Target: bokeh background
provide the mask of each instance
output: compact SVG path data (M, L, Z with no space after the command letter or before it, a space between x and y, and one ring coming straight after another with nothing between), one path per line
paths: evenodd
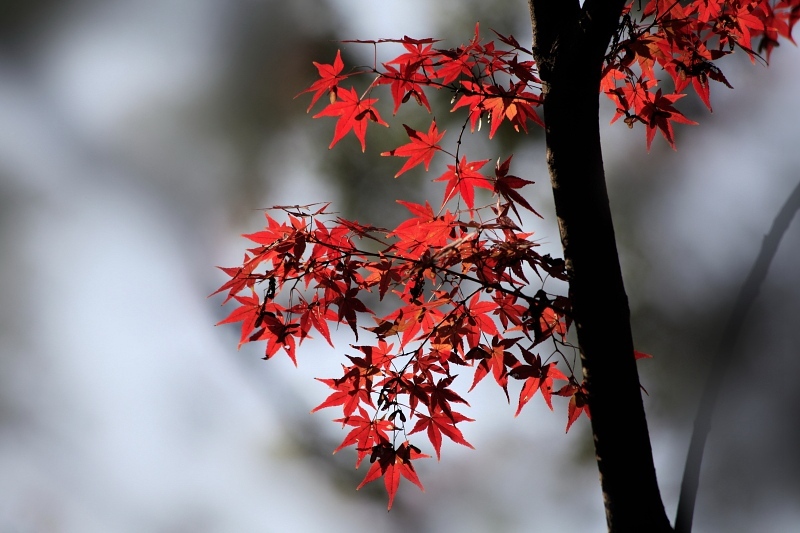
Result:
M371 48L335 43L336 39L438 35L451 47L470 39L476 23L530 42L524 0L382 0L30 0L5 4L0 15L0 533L379 531L602 532L606 527L586 420L564 436L566 405L557 401L555 414L533 401L516 420L500 389L483 383L469 397L475 422L464 430L475 451L446 442L441 462L420 461L425 494L405 483L390 514L381 485L354 491L365 470L355 471L353 450L330 455L345 434L327 411L309 415L328 390L312 377L333 377L351 336L345 329L336 333L338 352L320 343L304 343L296 370L284 355L264 363L258 345L236 352L237 328L212 326L229 312L212 293L225 279L214 265L234 266L247 243L238 235L258 229L266 206L329 201L344 215L385 226L400 217L394 199L439 202L438 167L392 179L399 163L375 155L402 142L402 131L371 128L366 156L350 137L328 152L334 121L306 116L307 98L292 99L317 76L311 61L330 62L340 47L349 64L371 64ZM775 52L769 69L735 56L721 66L736 90L712 87L713 115L692 95L680 107L701 126L679 126L676 153L659 137L648 154L642 129L605 125L613 113L604 106L604 142L610 191L632 310L637 348L656 356L640 364L659 477L669 514L673 516L695 408L721 328L772 219L800 177L800 51L787 43ZM800 351L800 223L796 219L786 234L732 359L706 453L696 519L696 532L800 532ZM540 131L525 137L503 128L493 144L471 138L475 150L493 158L515 152L515 174L536 181L530 200L546 219L529 221L545 245L559 251ZM395 118L420 128L428 118L412 110Z

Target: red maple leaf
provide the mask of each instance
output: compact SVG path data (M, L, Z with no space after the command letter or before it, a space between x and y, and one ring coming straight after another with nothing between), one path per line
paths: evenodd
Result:
M401 67L402 71L414 71L421 69L424 74L428 76L432 75L434 71L433 59L440 53L433 49L432 44L436 41L431 39L425 39L419 40L410 38L406 35L403 39L398 41L406 48L407 52L386 63L389 64L395 64Z
M466 337L470 348L478 346L481 337L485 335L490 335L497 336L499 332L494 321L487 313L492 313L497 309L497 304L493 301L480 301L480 293L476 293L471 299L468 306L464 305L465 331L461 334Z
M540 125L545 126L533 108L533 105L539 105L539 100L537 96L525 90L527 86L526 82L510 83L508 90L496 85L479 84L469 81L462 81L465 94L456 102L451 111L464 107L468 108L472 131L484 111L490 115L491 125L489 139L493 137L499 126L506 119L513 124L517 132L520 127L527 133L527 121L531 120Z
M492 338L492 347L482 345L471 350L465 355L465 359L480 359L474 375L473 383L469 390L471 391L490 372L492 372L496 382L502 387L508 399L508 375L507 367L513 368L518 366L519 362L507 350L517 342L520 338L511 338L503 339L496 335Z
M391 354L393 344L388 344L382 339L378 341L378 346L358 346L350 345L363 353L365 357L347 356L363 376L370 376L380 374L380 369L389 370L395 356Z
M540 355L534 355L527 350L522 349L523 356L528 365L519 365L514 367L508 374L515 379L526 379L520 393L519 402L515 417L518 416L524 406L535 394L537 390L540 390L544 399L551 411L553 410L551 396L553 392L553 379L566 380L568 379L553 363L542 365Z
M391 84L391 93L395 104L393 114L396 114L400 106L407 101L413 96L419 105L425 106L429 113L431 111L430 104L420 84L428 81L428 78L417 72L418 66L413 64L403 64L400 71L389 64L383 64L387 72L381 75L381 77L376 81L376 85Z
M415 447L406 441L396 450L389 442L374 446L370 460L372 464L364 479L356 489L359 489L368 483L383 476L386 489L389 496L388 509L391 509L400 482L400 478L404 477L425 491L411 463L412 460L429 457L428 455L423 454Z
M463 445L472 449L475 449L470 443L466 441L460 430L456 427L456 423L464 421L475 421L455 411L451 411L449 415L438 409L433 411L431 416L427 416L417 413L419 419L414 427L408 434L410 435L418 432L427 429L427 434L436 452L437 460L439 460L443 434L455 442Z
M491 116L491 126L489 137L491 139L504 119L506 119L513 125L515 130L519 131L520 126L527 133L527 121L531 120L543 127L545 126L533 108L532 104L539 105L538 97L531 93L524 90L528 85L524 82L519 82L515 84L509 84L508 91L496 86L491 86L488 92L498 94L488 98L482 103Z
M216 325L220 325L228 323L242 322L239 348L248 341L248 337L254 328L262 311L262 306L258 296L251 288L252 294L243 296L234 295L233 298L242 305L233 310L226 318L218 322Z
M338 321L338 316L334 311L326 307L319 305L319 296L314 294L314 298L311 303L304 302L295 308L293 306L292 311L300 313L301 342L307 335L312 326L321 333L329 345L333 347L333 343L331 339L327 321Z
M649 150L657 128L659 129L672 148L676 150L672 122L681 123L691 125L697 125L697 122L691 120L686 117L672 105L686 94L677 94L663 95L660 88L655 95L647 91L647 99L641 109L637 111L637 115L641 117L645 123L647 130L647 149Z
M419 132L404 124L403 125L411 141L407 144L399 147L393 150L381 153L382 156L390 156L407 157L409 158L398 172L394 175L395 179L408 170L421 163L424 163L425 169L427 171L434 154L442 148L437 144L443 138L445 131L439 132L435 121L432 121L427 134Z
M588 418L591 418L588 403L588 392L585 385L578 386L573 382L560 389L556 394L562 396L569 396L570 400L568 408L568 420L565 432L567 432L571 426L579 417L581 413L585 413Z
M676 150L672 122L694 125L698 124L687 118L672 105L686 94L675 94L663 95L660 88L654 94L651 90L658 83L650 79L643 79L635 82L628 80L624 86L611 91L610 97L618 103L618 109L611 122L614 122L623 115L627 115L625 121L631 128L636 120L644 123L646 128L647 150L649 151L657 129L661 132L672 148ZM634 114L630 115L628 111L632 106Z
M442 412L449 417L452 413L450 406L450 402L461 403L469 406L468 402L449 388L456 376L451 376L444 379L440 379L435 386L430 386L426 389L429 399L428 404L431 410ZM433 359L440 363L441 359L434 357Z
M361 144L363 153L365 149L365 140L367 119L387 127L387 123L383 121L373 105L378 99L360 99L354 88L349 88L337 93L341 100L330 104L313 118L326 116L339 117L335 129L334 136L329 148L331 148L349 132L353 131Z
M322 409L342 405L345 416L349 418L361 402L373 407L372 401L369 388L361 387L361 383L367 383L358 372L349 372L341 379L330 379L314 378L335 390L327 399L310 411L313 413Z
M458 79L461 76L471 76L475 61L469 53L469 50L462 47L457 50L443 52L442 58L437 65L436 76L440 78L443 85L447 85Z
M486 177L478 172L489 160L482 160L468 163L464 155L457 166L453 165L448 165L448 170L434 181L447 181L444 199L442 205L443 207L457 192L462 198L469 209L474 209L474 187L478 187L491 190L493 189L492 184L488 181Z
M357 458L356 467L357 469L366 454L372 451L373 446L391 442L387 432L396 429L393 423L383 419L373 420L362 407L358 407L360 415L352 415L342 418L333 421L340 422L344 425L355 426L348 434L337 449L332 453L336 453L344 448L356 444Z
M545 338L555 333L564 338L566 335L567 330L566 321L563 316L558 313L551 307L546 307L541 314L539 320L541 331Z
M528 202L517 190L525 186L534 184L534 182L511 175L507 175L510 169L510 163L513 156L511 156L501 163L498 158L495 170L494 192L511 202L511 206L519 219L519 213L517 212L515 204L519 204L541 218L543 218Z
M337 49L337 54L333 64L324 64L313 62L318 71L321 78L315 82L307 89L298 94L295 98L307 92L315 91L310 104L307 109L307 113L311 109L320 97L327 91L329 91L332 104L336 100L338 83L348 77L348 74L340 74L344 66L341 57L341 52Z
M431 247L438 248L446 246L455 218L451 212L447 211L441 216L436 216L428 202L424 206L405 201L399 200L397 202L406 207L415 216L399 224L388 236L400 239L394 246L406 256L413 258L418 258Z
M268 303L263 306L264 311L260 315L255 327L259 327L259 320L262 329L257 330L250 338L249 341L266 340L267 344L265 355L265 359L268 359L275 355L280 348L283 348L296 367L297 365L295 353L296 345L295 336L299 336L300 332L300 325L297 323L289 323L287 317L283 317L280 312L276 313L268 310L271 308L278 310L276 304Z
M401 268L394 265L393 262L387 259L381 254L381 258L379 262L372 262L365 265L366 269L372 273L365 280L367 285L371 286L375 284L379 285L379 297L382 301L390 286L400 283L402 279Z
M357 323L357 312L374 313L361 302L357 297L359 290L357 287L353 287L334 299L331 303L338 306L338 322L346 321L353 331L358 340Z
M518 296L497 292L492 296L497 306L493 313L498 316L502 326L507 331L514 329L520 329L523 323L522 315L527 309L527 307L516 303Z

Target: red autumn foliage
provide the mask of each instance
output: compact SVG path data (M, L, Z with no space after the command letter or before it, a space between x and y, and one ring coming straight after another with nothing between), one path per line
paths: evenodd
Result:
M439 133L435 121L432 121L427 134L415 131L407 125L403 125L409 137L410 142L393 150L381 153L382 156L389 156L410 157L400 170L394 176L397 177L419 164L424 163L426 172L434 155L441 148L438 144L444 136L445 132Z
M499 159L492 174L483 170L488 160L471 161L459 151L466 126L479 130L484 119L490 122L489 139L506 121L517 131L528 131L529 122L543 126L536 109L542 105L537 67L528 51L512 36L497 35L504 48L480 39L477 24L474 37L465 46L437 49L435 39L390 39L354 42L371 44L400 43L406 51L383 64L345 73L340 51L331 64L314 63L321 78L304 92L314 92L309 111L326 92L330 102L316 117L338 117L330 148L352 131L365 151L368 120L386 126L377 109L373 89L389 84L395 112L412 99L430 112L426 89L452 92L452 111L467 110L454 154L440 147L445 134L432 119L426 134L404 125L410 142L380 155L408 158L395 177L423 163L426 171L437 154L445 154L452 162L437 180L446 182L441 209L402 201L411 217L393 228L381 228L335 217L324 204L273 208L284 213L283 222L267 211L264 230L245 236L254 243L240 267L221 269L231 278L218 290L239 304L220 324L241 322L240 344L266 340L265 360L282 350L295 362L297 348L316 331L331 345L330 325L348 324L357 340L361 328L375 337L371 344L352 346L361 355L348 355L340 377L319 379L334 391L315 409L341 408L344 416L335 420L352 428L336 451L355 445L358 465L369 454L371 465L360 487L383 476L391 507L402 476L422 488L412 462L425 456L407 437L424 432L439 458L444 437L471 448L458 425L473 420L454 410L452 404L469 405L453 388L457 369L472 371L472 389L489 374L509 398L509 377L521 382L516 416L538 391L551 411L553 396L567 397L567 430L588 408L588 392L574 369L576 348L566 339L572 319L569 299L543 290L546 278L568 281L563 260L540 254L531 233L521 231L520 208L537 214L521 192L531 181L510 175L511 156ZM675 149L674 123L694 124L675 107L690 85L710 111L710 81L731 87L715 62L739 48L755 60L764 51L768 59L780 36L791 40L791 29L800 17L800 0L696 0L687 4L668 0L651 0L636 14L628 4L606 55L600 90L617 105L613 122L622 117L629 127L643 123L648 151L658 130ZM364 304L368 292L391 300L392 312L380 316ZM340 84L357 75L375 77L363 93ZM485 189L490 203L477 206L475 188ZM541 286L530 294L534 275ZM758 51L753 50L753 39L760 39ZM655 66L667 76L657 78ZM650 356L636 351L636 359Z

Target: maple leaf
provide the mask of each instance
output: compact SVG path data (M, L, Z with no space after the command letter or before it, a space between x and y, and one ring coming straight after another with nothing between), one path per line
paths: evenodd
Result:
M400 251L410 258L418 259L430 248L440 248L446 246L456 217L449 210L437 217L428 201L424 206L400 200L397 202L404 206L415 216L401 223L388 236L397 237L400 241L394 245Z
M676 149L674 141L674 134L672 126L672 122L681 123L691 125L697 125L697 122L690 120L673 107L674 102L686 95L682 94L663 95L660 88L654 96L648 91L647 101L637 113L644 121L647 129L647 149L649 150L657 128L659 129L672 148Z
M519 204L539 217L543 218L527 201L517 190L525 186L534 184L535 183L512 175L508 175L510 168L510 163L513 156L511 156L501 163L498 157L498 159L495 170L494 192L510 202L512 208L520 220L520 216L516 209L515 204Z
M443 434L455 442L472 449L475 449L470 443L466 441L460 430L456 427L456 423L464 421L475 421L453 410L448 414L435 409L429 417L422 414L417 414L419 419L414 427L408 434L410 435L426 429L428 436L436 452L437 460L440 460L440 452Z
M457 192L462 197L467 207L471 210L474 208L474 187L478 187L491 190L493 189L492 184L488 181L486 177L478 172L489 160L482 160L468 163L466 157L462 155L462 158L458 165L448 165L448 170L434 181L447 181L444 199L441 206L444 206Z
M760 2L754 12L763 23L764 27L764 33L761 37L758 49L759 53L766 50L766 61L769 63L772 50L776 47L780 45L778 38L781 36L796 44L792 37L792 28L800 18L800 7L797 7L797 2L790 0L779 0L774 6L766 2Z
M333 64L324 64L313 62L314 65L318 70L321 79L316 81L307 89L295 96L295 98L305 93L315 91L311 102L307 109L307 113L311 109L320 97L328 90L332 103L336 100L338 83L348 77L348 74L340 74L344 66L341 57L341 51L337 49L337 54Z
M364 305L357 297L359 290L357 287L353 287L330 302L338 306L338 318L339 322L346 321L353 331L358 340L357 321L357 312L364 312L374 314L371 310Z
M428 78L417 72L418 67L413 64L403 64L401 72L389 64L383 64L387 72L382 74L375 85L391 84L391 92L395 106L393 112L395 115L402 104L406 102L413 96L419 105L423 105L431 113L430 104L420 84L428 81Z
M313 234L314 238L318 242L314 245L311 256L311 260L322 259L327 258L331 260L338 260L342 255L342 250L348 250L353 248L353 244L349 238L350 229L344 225L337 225L330 229L319 219L314 219L317 227Z
M472 132L482 113L486 112L490 115L491 125L489 136L491 140L502 121L507 120L512 123L517 132L520 127L527 133L527 121L531 120L543 127L543 123L533 108L533 104L538 105L539 101L537 96L525 90L527 84L522 81L515 84L510 83L508 90L496 85L477 84L471 81L461 81L465 92L454 105L451 112L463 106L468 108Z
M312 408L311 414L322 409L342 405L344 413L346 417L350 416L360 404L362 402L372 407L373 404L369 389L361 387L361 383L368 383L357 373L348 373L341 379L331 379L315 378L316 380L326 384L335 391L324 401L313 409Z
M399 65L403 70L408 69L413 72L421 68L425 75L432 75L434 71L433 60L439 55L439 51L432 49L432 43L436 41L429 39L417 40L406 36L398 42L402 43L407 52L388 62L388 64Z
M622 116L627 115L625 122L633 128L633 122L637 120L645 124L646 129L647 149L649 151L657 129L661 132L672 148L676 150L672 122L694 125L698 124L687 118L672 105L686 94L675 94L663 95L661 88L654 93L650 90L655 87L656 81L649 79L644 79L634 82L628 81L624 87L614 89L614 98L619 106L615 115L612 119L612 123ZM631 115L627 110L632 107L635 114Z
M465 355L465 359L480 359L474 375L473 383L469 390L473 390L478 383L491 371L496 381L503 389L508 400L509 398L507 387L508 383L508 374L507 367L512 368L516 367L519 363L513 355L506 350L518 342L519 338L514 338L502 339L496 335L492 338L492 347L482 345L471 350Z
M751 36L763 32L765 28L764 23L753 11L753 8L758 2L735 1L730 3L727 7L725 15L725 28L732 39L746 51L750 52L752 58L751 43Z
M308 332L312 326L319 332L320 332L331 347L333 346L327 321L338 321L338 315L332 310L326 307L319 305L319 299L317 294L309 305L306 301L305 305L296 310L300 312L301 318L300 317L301 340L308 336Z
M461 107L467 107L468 110L471 130L474 132L476 125L479 121L484 110L483 102L485 98L483 94L485 91L482 86L473 82L465 80L461 82L465 89L465 93L455 103L451 111L452 112Z
M542 312L539 319L541 331L545 337L552 335L553 333L557 333L560 337L565 338L567 330L566 323L563 317L551 307L547 307Z
M344 425L355 426L348 434L342 442L339 447L334 450L334 454L346 447L356 444L357 456L356 468L358 468L366 454L372 451L373 446L391 442L387 432L396 429L393 423L383 419L373 420L362 407L359 406L359 415L352 415L342 418L333 421L340 422Z
M439 132L435 121L432 121L427 134L419 132L404 124L403 125L411 141L407 144L390 151L382 152L380 156L390 156L407 157L409 158L398 172L394 175L395 179L408 170L421 163L424 163L425 169L427 171L434 154L442 148L437 144L443 138L445 131Z
M455 51L442 51L443 59L437 65L436 75L441 78L441 84L447 85L458 79L462 75L467 77L472 75L472 69L475 65L475 61L471 56L468 49L462 47Z
M312 118L316 118L326 116L339 117L335 129L334 136L329 148L331 148L348 133L352 130L361 144L362 152L366 150L365 141L367 119L387 127L387 123L383 121L373 105L378 99L360 99L354 88L350 88L339 92L341 100L332 103Z
M296 345L295 336L299 334L300 324L288 322L286 317L282 317L279 310L277 314L269 310L271 308L277 310L275 304L270 303L263 306L264 312L258 317L261 322L262 329L257 331L250 337L250 341L259 340L267 340L267 345L264 359L268 359L275 355L279 349L283 348L292 361L295 366L297 366L295 353ZM255 327L259 327L258 322Z
M493 314L498 315L500 321L504 329L507 331L521 328L523 322L522 315L528 308L517 303L518 296L502 293L498 291L492 296L497 306ZM509 327L510 324L514 324L512 328Z
M380 253L381 258L379 262L372 262L365 265L366 269L371 272L365 281L371 286L378 283L379 289L379 297L382 301L391 284L399 284L402 280L401 267L395 266L393 262L389 260Z
M522 47L519 42L515 39L513 35L506 36L492 29L493 33L495 33L502 42L509 46L513 49L522 51L531 55L531 51Z
M537 390L540 390L542 395L551 411L553 410L551 397L553 389L553 379L565 380L569 379L559 370L555 367L555 363L542 365L540 355L535 356L527 350L521 349L524 358L528 365L516 365L508 374L515 379L525 379L520 395L518 407L514 416L517 417L526 403L534 396Z
M574 382L567 385L557 392L557 395L570 397L568 409L568 420L565 432L566 433L574 422L578 419L581 413L585 413L588 418L591 418L588 403L588 392L585 385L577 386Z
M579 392L571 397L568 407L568 422L565 430L565 434L577 419L581 413L585 413L590 419L590 413L587 399L585 394Z
M211 296L225 291L229 291L222 304L224 304L231 300L238 293L248 288L252 288L256 281L253 270L257 268L261 262L260 260L251 258L248 254L244 254L243 267L228 268L224 267L217 267L232 278L215 291Z
M498 332L495 323L487 313L494 312L498 305L493 301L479 301L480 293L476 293L471 299L468 306L463 306L464 311L463 316L466 318L465 323L465 330L462 334L467 340L470 347L474 347L478 345L481 336L488 335L498 336Z
M491 116L491 126L489 138L493 137L499 126L506 119L513 125L515 130L519 131L520 126L527 134L527 121L530 120L543 127L545 126L533 108L532 103L539 104L538 98L532 93L525 91L527 84L522 81L509 86L507 91L495 86L489 86L489 93L497 93L497 96L486 98L483 105Z
M434 69L433 62L440 52L433 48L434 39L413 39L405 35L401 40L395 42L401 43L407 52L398 56L387 63L387 65L398 65L403 72L415 72L421 70L425 77L433 75Z
M469 406L468 402L449 388L456 376L451 376L444 379L440 379L435 386L431 387L426 391L429 395L429 399L428 404L432 410L443 412L446 416L451 416L452 412L448 402L462 403ZM441 357L437 358L435 356L432 360L437 361L441 361Z
M252 289L252 294L248 296L242 296L234 295L233 298L242 305L235 309L224 319L215 324L220 325L228 323L242 322L239 348L246 343L251 331L255 328L255 325L262 311L261 303L257 294Z
M379 374L381 369L385 370L389 369L395 356L391 354L393 344L388 344L383 340L379 340L378 346L351 346L357 349L363 353L365 357L360 357L346 356L353 362L355 367L360 369L360 373L365 376Z
M391 443L384 443L374 446L370 460L372 464L364 479L357 489L383 476L386 489L389 496L388 508L390 511L402 476L424 490L411 462L413 460L430 456L420 453L419 449L405 441L396 451Z

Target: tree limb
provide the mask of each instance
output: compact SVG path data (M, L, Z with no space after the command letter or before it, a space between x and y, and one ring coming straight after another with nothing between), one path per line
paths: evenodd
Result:
M680 493L675 524L675 533L691 533L693 517L705 444L710 431L713 412L720 390L722 381L733 360L733 350L747 315L758 293L783 236L795 214L800 208L800 183L798 183L775 218L768 234L764 237L759 255L741 288L736 302L724 329L714 355L694 424L694 428L686 461Z
M605 179L599 129L599 92L604 55L619 22L625 0L586 0L582 10L569 0L530 0L534 42L533 50L541 78L548 165L570 286L569 290L579 345L608 527L611 533L672 532L659 492L634 355L628 303L621 272Z

